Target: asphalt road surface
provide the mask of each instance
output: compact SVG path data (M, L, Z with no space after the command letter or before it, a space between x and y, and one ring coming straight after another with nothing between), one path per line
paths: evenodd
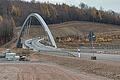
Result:
M57 55L59 52L60 56L62 54L64 54L68 56L68 54L71 54L77 57L78 56L78 52L74 52L66 51L63 49L58 49L48 46L46 46L40 43L39 41L43 39L39 39L35 38L36 39L30 39L25 41L25 45L29 47L30 48L31 48L36 51L42 51L51 52L55 52ZM88 52L91 50L87 49L86 48L87 53L83 52L85 53L81 52L80 51L81 58L83 58L90 59L92 55L93 56L96 56L97 60L107 60L116 61L120 61L120 55L110 54L103 54L101 52L101 54ZM85 49L84 50L85 52Z

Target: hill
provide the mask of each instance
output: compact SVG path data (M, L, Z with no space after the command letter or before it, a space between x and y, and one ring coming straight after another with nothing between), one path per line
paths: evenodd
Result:
M71 21L69 22L64 22L64 23L48 25L54 37L58 47L67 48L75 48L75 49L81 45L85 46L86 47L90 46L89 40L88 39L88 35L90 31L93 31L95 33L96 37L96 41L94 41L94 46L100 48L107 48L114 49L112 48L119 49L120 47L120 26L113 25L109 24L104 24L88 22L78 21ZM43 37L47 36L46 32L45 32L41 26L42 25L31 25L31 29L27 31L31 31L29 33L29 35L24 35L23 38L26 39L38 37ZM16 30L16 32L19 32L21 28L19 27L17 27Z
M90 31L92 31L96 33L113 33L111 32L115 33L119 33L120 29L120 26L113 25L109 24L103 24L97 23L87 22L83 21L85 22L81 21L70 21L72 22L67 22L59 24L57 24L49 25L49 26L52 31L54 35L55 33L55 36L60 36L75 35L79 35L84 32L88 32L87 33Z
M69 21L71 22L67 22L59 24L55 24L49 25L49 27L59 47L77 47L81 44L85 44L87 46L89 45L88 36L89 32L92 31L95 33L96 37L95 46L99 46L99 44L103 44L108 45L108 44L112 46L112 45L116 45L119 46L120 40L120 26L113 25L109 24L105 24L95 23L90 22L76 21ZM43 31L41 26L41 28L37 25L32 25L32 28L30 30L30 38L33 37L41 36L46 35L44 31L44 29Z
M56 24L48 25L53 35L56 37L60 36L61 37L71 35L79 35L85 32L86 33L90 33L88 32L93 31L95 33L107 33L105 34L110 33L111 33L111 35L114 33L119 34L120 32L120 26L108 24L95 23L82 21L71 21L69 22L63 22L65 23ZM32 34L37 33L37 34L41 31L38 29L39 27L39 25L32 25L32 29L31 30ZM44 31L42 29L41 32L43 34ZM43 28L39 28L41 29Z

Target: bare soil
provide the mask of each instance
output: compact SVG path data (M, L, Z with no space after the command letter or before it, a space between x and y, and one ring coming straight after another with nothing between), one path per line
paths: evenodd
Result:
M0 63L0 80L111 80L109 79L97 76L85 74L86 73L79 73L79 74L75 72L68 70L57 65L55 65L47 63L36 63L30 62L32 63L28 62L30 63Z
M119 34L120 32L120 26L113 25L107 24L94 23L90 22L78 21L71 21L69 22L65 22L60 24L56 24L48 25L54 37L59 37L71 35L79 35L85 33L89 33L89 31L93 31L95 33L111 34ZM35 36L39 34L40 35L44 35L45 33L46 32L42 29L43 28L39 26L41 25L35 25L37 26L33 25L32 24L32 28L30 30L31 33L30 36ZM19 29L18 30L19 32Z
M84 72L88 74L92 74L101 76L109 78L105 80L109 80L112 79L116 80L120 80L120 64L119 62L107 61L96 61L86 60L74 57L66 57L56 56L45 54L32 54L32 56L31 56L34 62L35 61L45 62L59 64L57 65L63 66L67 69L77 72L79 75L79 73ZM102 80L104 80L103 78Z
M44 53L39 53L21 49L14 49L17 53L28 54L27 56L29 57L30 61L26 62L1 62L0 60L0 80L120 80L120 64L119 62L107 61L96 61L86 60L75 57L68 57L62 56L52 55Z

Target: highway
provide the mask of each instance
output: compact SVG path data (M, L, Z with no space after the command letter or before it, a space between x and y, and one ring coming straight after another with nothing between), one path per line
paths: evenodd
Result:
M24 45L28 47L28 48L34 50L32 51L43 52L47 52L45 53L49 52L50 53L51 51L51 54L57 54L65 56L68 56L69 52L70 51L63 50L65 49L55 48L50 46L46 46L43 44L39 42L44 39L34 38L32 39L26 40L24 43Z
M40 43L39 41L43 40L42 39L34 38L32 39L26 40L25 42L25 46L29 47L29 48L34 50L35 51L48 51L53 49L50 47L48 47Z
M44 39L34 38L32 39L30 39L25 41L25 45L31 49L35 50L33 51L39 51L37 52L43 51L47 52L45 53L50 52L55 53L61 55L68 56L69 54L73 54L72 55L77 57L78 56L78 52L73 52L67 51L64 49L56 48L48 46L44 46L46 45L40 43L41 39L42 40ZM108 54L104 54L100 53L99 54L97 53L92 53L87 51L91 51L86 49L87 52L84 52L85 50L84 51L80 53L81 57L81 58L90 59L92 55L93 57L93 55L96 56L97 60L107 60L116 61L120 61L120 55Z
M81 58L87 59L91 59L91 56L94 56L92 55L96 56L97 60L103 60L116 61L120 61L120 55L110 54L105 54L91 53L82 53L81 51L80 56L81 54ZM70 52L72 53L76 56L78 56L78 52Z

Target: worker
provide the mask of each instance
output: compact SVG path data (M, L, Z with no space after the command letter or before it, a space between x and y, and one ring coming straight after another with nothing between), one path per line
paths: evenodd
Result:
M78 51L78 57L81 57L80 53L80 49L78 49L77 53Z

